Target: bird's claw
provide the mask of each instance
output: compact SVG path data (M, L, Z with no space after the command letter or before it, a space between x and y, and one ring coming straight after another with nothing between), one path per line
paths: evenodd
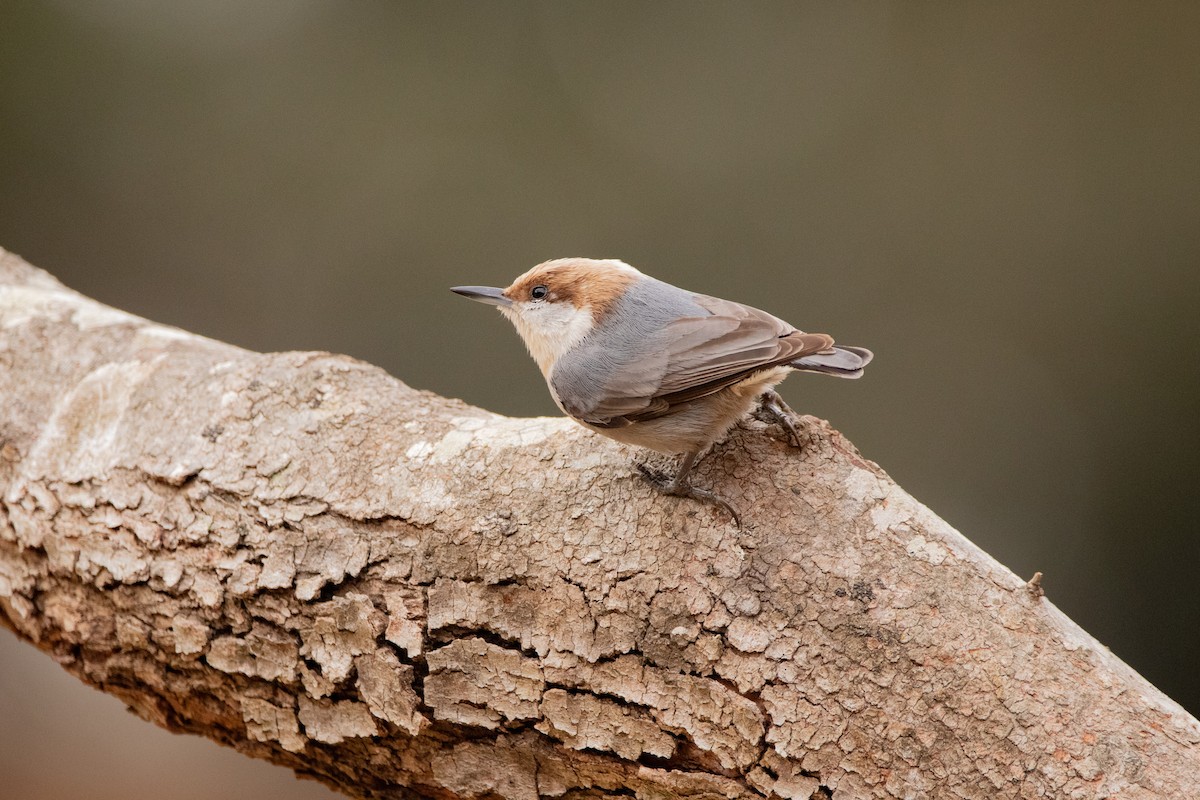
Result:
M670 478L663 472L652 468L643 462L639 462L634 465L646 481L660 489L670 482Z
M780 425L785 431L793 447L800 448L804 446L796 420L797 415L774 389L769 389L759 397L759 406L756 416L763 421Z
M664 473L653 469L642 463L637 463L637 468L646 481L658 491L668 496L685 497L716 506L724 510L732 519L736 527L741 528L740 516L729 503L713 492L695 487L690 482L669 479Z

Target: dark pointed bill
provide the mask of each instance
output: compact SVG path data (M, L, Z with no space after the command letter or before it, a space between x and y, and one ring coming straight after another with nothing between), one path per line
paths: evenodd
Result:
M451 287L451 291L468 298L476 301L501 307L509 307L513 302L502 294L503 290L498 288L478 286Z

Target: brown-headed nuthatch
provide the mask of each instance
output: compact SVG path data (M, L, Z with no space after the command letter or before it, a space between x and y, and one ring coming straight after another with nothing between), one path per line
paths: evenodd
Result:
M642 473L663 493L693 498L722 506L738 522L736 511L716 494L692 486L687 477L699 455L755 406L786 429L794 444L801 444L793 415L773 388L794 370L858 379L873 355L865 348L835 346L832 336L803 332L766 312L738 303L687 291L653 278L620 261L574 258L547 261L526 272L505 289L473 286L455 287L452 292L495 306L512 321L544 375L556 405L579 424L615 440L682 457L676 475L670 480L641 466Z

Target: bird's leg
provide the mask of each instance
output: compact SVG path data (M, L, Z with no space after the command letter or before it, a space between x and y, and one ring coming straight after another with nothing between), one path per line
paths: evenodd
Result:
M729 514L737 527L741 527L739 515L730 504L713 492L694 487L688 479L688 475L700 455L698 451L685 454L679 465L675 477L669 480L662 474L641 463L637 464L638 469L646 480L659 491L667 495L685 497L718 506Z
M803 445L796 419L797 415L774 389L768 389L759 396L759 408L754 415L766 422L779 424L786 432L793 446L799 448Z

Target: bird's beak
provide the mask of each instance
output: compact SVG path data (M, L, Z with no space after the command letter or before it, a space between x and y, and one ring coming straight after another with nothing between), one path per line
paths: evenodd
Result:
M452 287L451 291L468 298L482 303L494 305L503 308L512 306L512 301L503 295L503 290L498 288L477 286L462 286L458 287Z

